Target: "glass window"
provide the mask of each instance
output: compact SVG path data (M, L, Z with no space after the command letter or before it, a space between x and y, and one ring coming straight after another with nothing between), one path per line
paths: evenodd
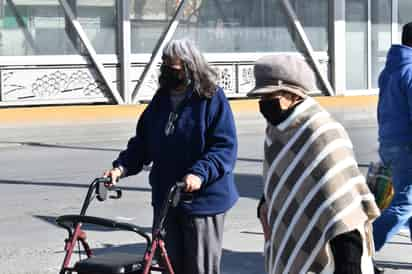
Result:
M76 11L78 19L88 38L91 42L94 48L98 54L114 54L117 52L116 39L116 13L115 0L77 0L77 9Z
M151 53L165 28L166 28L176 9L176 1L172 1L160 0L156 1L144 0L131 0L130 4L131 38L131 47L132 53Z
M64 12L58 0L13 0L9 1L0 1L0 55L6 56L27 55L43 55L74 54L85 53L80 45L80 41L75 31L65 17ZM79 0L75 1L71 0L68 2L71 6L85 32L95 49L97 53L104 54L108 53L112 54L116 53L115 12L115 0Z
M186 2L182 18L174 38L187 37L196 41L204 52L250 52L297 51L295 42L299 40L295 33L291 33L287 18L279 0L190 0ZM133 53L151 52L158 39L171 18L176 6L176 1L166 0L159 1L133 0L131 16L132 24L132 49ZM321 51L327 50L328 42L328 0L292 0L293 4L315 49Z
M371 28L372 46L371 50L372 66L371 70L372 74L372 88L378 88L378 79L379 75L385 64L386 60L386 56L391 44L391 1L383 0L375 0L370 2L372 3L371 9L372 23Z
M65 29L65 19L64 14L57 0L39 0L35 1L23 0L14 0L10 1L0 1L0 56L45 55L68 54L76 54L77 52Z
M199 1L197 9L194 4L185 8L191 9L185 15L175 37L177 38L188 37L195 40L204 52L249 52L272 51L297 51L289 33L286 19L283 11L277 1L270 1L230 0L218 0L216 1Z
M297 16L302 24L307 35L315 51L328 51L328 27L329 9L328 0L295 0L295 8Z
M347 0L346 3L346 83L347 89L367 89L367 29L368 1L366 0L358 1L360 0Z

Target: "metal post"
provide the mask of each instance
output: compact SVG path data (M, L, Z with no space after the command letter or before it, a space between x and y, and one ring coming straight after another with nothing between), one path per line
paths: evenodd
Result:
M5 6L4 1L5 0L0 0L0 20L2 21L0 21L1 23L4 19L5 11L4 11L5 9L4 4ZM2 27L4 26L0 24L0 27Z
M142 73L138 82L132 94L132 102L137 104L137 96L140 89L145 83L150 73L156 65L162 51L164 47L171 39L176 30L179 23L179 17L183 9L186 0L181 0L173 17L168 26L163 33L157 43L152 53L151 58L149 62Z
M131 57L131 37L130 14L130 0L121 0L116 2L118 23L118 34L117 36L119 45L118 47L119 51L120 71L120 91L124 99L125 103L131 103L131 96L129 88L130 81Z
M367 2L367 88L368 90L372 89L372 6L371 8L372 2L373 1L369 0Z
M335 95L343 95L346 88L346 40L345 36L346 32L345 9L345 0L332 0L333 6L331 10L332 17L331 24L332 35L330 36L331 52L331 61L332 79L334 86L335 91Z
M3 83L3 77L5 77L1 75L3 75L1 72L1 68L0 70L0 104L3 100L3 89L2 91Z
M17 23L21 29L25 38L30 46L34 52L34 54L38 53L40 51L39 50L34 39L32 35L28 29L26 24L20 15L17 8L12 0L6 0L9 5L10 9L12 12L15 18Z
M0 53L2 53L3 43L3 35L2 30L4 26L3 24L4 18L4 0L0 0ZM0 71L0 103L2 100L2 77L1 68Z
M83 29L74 14L71 8L67 2L67 0L59 0L62 7L66 16L68 17L69 21L72 25L83 44L91 60L100 76L110 92L111 97L115 102L119 104L123 104L124 102L118 91L111 86L110 82L106 76L105 76L103 64L98 61L98 57L96 52Z
M79 42L78 37L71 23L70 24L70 20L66 15L65 18L65 31L68 37L72 43L73 47L77 50L80 55L82 52L81 46ZM77 0L69 0L68 3L70 6L75 17L77 18Z
M325 88L327 95L331 96L334 95L334 91L329 81L325 75L321 71L319 62L316 57L312 46L303 28L303 27L298 19L292 6L288 0L282 0L281 2L287 14L287 18L290 20L291 24L296 31L298 36L301 40L303 45L310 60L313 64L316 73L319 77L321 81Z

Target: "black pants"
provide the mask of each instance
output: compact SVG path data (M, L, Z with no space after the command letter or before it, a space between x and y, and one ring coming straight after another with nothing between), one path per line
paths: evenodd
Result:
M165 223L166 235L165 239L167 251L172 262L173 267L176 274L220 274L220 266L222 250L223 230L225 214L209 216L192 216L185 213L180 208L171 208ZM155 220L157 220L158 213L155 209Z
M334 256L335 268L334 274L362 274L361 267L361 259L363 251L362 244L362 239L359 231L355 230L337 236L330 241L332 252Z

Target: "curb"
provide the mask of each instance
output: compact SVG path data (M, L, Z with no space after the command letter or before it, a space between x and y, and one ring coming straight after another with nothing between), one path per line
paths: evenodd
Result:
M29 124L35 122L44 122L48 123L59 122L89 122L102 120L109 121L114 121L124 119L130 119L137 118L148 104L141 104L139 105L90 105L68 106L25 107L19 108L0 108L0 125L19 123ZM326 97L314 97L323 107L340 108L363 107L375 107L378 99L377 96L346 96ZM257 99L242 99L238 100L229 100L234 114L255 113L259 111Z

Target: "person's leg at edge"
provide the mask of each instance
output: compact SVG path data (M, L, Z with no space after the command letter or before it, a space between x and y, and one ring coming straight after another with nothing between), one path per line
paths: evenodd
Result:
M395 194L390 206L382 212L381 216L376 219L373 224L373 232L375 245L375 249L379 251L387 241L391 239L401 229L403 225L407 224L412 215L412 154L410 148L400 147L397 149L380 149L381 158L382 158L385 164L389 164L392 170L392 177Z

